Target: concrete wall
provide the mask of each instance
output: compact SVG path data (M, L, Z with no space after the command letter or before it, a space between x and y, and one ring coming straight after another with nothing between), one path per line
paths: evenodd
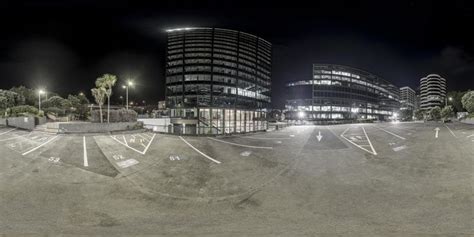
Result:
M130 130L136 129L138 127L143 127L143 124L140 122L124 122L120 123L109 123L111 124L103 123L59 123L59 133L99 133L110 132Z
M47 118L45 117L36 117L35 120L35 124L38 125L42 125L47 123Z
M7 122L8 126L20 128L29 130L33 130L35 127L35 117L10 117L12 118L7 118Z
M474 119L464 119L466 120L461 120L462 123L469 124L474 124Z
M0 118L0 125L5 126L7 126L7 120L4 118Z
M143 122L145 128L149 129L153 129L153 131L167 133L169 129L170 122L170 118L156 118L152 119L138 119L138 121Z

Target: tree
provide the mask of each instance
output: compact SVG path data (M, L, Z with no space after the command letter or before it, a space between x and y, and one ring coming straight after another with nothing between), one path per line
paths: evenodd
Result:
M404 109L406 110L401 110L400 113L400 119L403 121L408 121L412 120L413 115L413 111L408 109Z
M441 116L443 120L443 121L447 121L449 118L453 117L454 113L454 111L453 106L445 106L441 111Z
M115 84L117 80L117 78L115 75L109 74L105 74L101 77L97 78L96 83L96 87L100 88L104 88L107 98L108 105L107 110L107 121L109 124L110 120L110 98L112 94L112 88Z
M38 102L38 94L34 90L27 88L23 86L19 86L21 87L14 87L9 90L18 94L24 98L24 104L34 106L36 106Z
M441 117L441 108L438 106L431 108L430 112L429 112L431 119L436 120L436 121L440 119Z
M465 109L470 113L474 113L474 91L470 91L466 93L465 93L463 97L462 98L462 104L464 108Z
M1 90L0 88L0 109L2 109L2 110L16 106L23 105L25 100L24 97L19 94L15 92L6 90Z
M72 110L79 118L80 119L84 119L87 117L89 101L85 95L81 94L77 95L68 95L68 100L70 101Z
M95 88L91 89L92 94L95 99L96 103L99 105L100 115L100 122L103 123L102 104L103 106L106 94L106 90L104 88L100 87L99 88Z
M63 108L64 102L64 98L63 98L59 96L53 96L49 98L45 101L42 101L42 107L45 108L54 107L59 108Z
M447 97L450 98L452 98L452 100L447 103L453 106L454 113L455 112L463 112L467 111L463 108L462 99L462 98L466 92L467 91L461 92L463 91L451 91L447 93Z
M424 112L421 110L419 109L414 111L414 115L416 120L423 120L424 118Z

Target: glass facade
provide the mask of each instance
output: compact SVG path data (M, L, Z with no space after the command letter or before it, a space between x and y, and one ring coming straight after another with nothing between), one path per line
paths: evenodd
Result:
M185 28L168 31L168 42L166 66L166 102L171 111L171 117L196 120L196 124L188 124L187 126L196 126L196 134L213 134L236 133L266 130L266 112L271 100L271 44L261 38L239 31L215 28ZM182 122L177 122L177 126Z
M357 69L345 66L322 64L313 64L313 76L312 80L297 81L287 84L288 96L286 107L287 111L286 118L290 120L337 121L341 122L360 119L377 120L388 120L400 107L400 100L399 89L394 85L373 74Z

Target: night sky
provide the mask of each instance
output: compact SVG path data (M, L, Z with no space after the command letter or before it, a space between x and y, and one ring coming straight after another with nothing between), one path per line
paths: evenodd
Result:
M322 1L309 4L290 1L280 4L272 2L210 1L166 2L138 3L134 1L103 1L99 3L91 0L73 1L0 1L0 88L8 89L21 84L35 88L41 86L64 95L81 91L89 94L96 78L105 73L114 73L122 80L133 77L138 84L130 96L137 101L145 100L149 103L164 99L164 64L166 41L165 29L186 26L219 27L244 31L261 37L273 43L273 106L277 108L284 105L284 86L287 81L310 79L312 63L329 63L346 65L366 70L379 75L399 86L417 87L420 78L430 73L438 73L448 80L448 90L459 90L474 89L474 10L471 1L372 1ZM115 97L123 93L121 87L116 87Z

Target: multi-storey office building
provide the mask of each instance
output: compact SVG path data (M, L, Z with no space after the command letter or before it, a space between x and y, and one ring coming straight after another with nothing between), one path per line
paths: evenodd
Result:
M401 105L400 109L403 110L415 110L417 101L416 94L416 93L414 90L407 86L400 88L400 99Z
M174 133L191 134L215 134L248 132L264 130L267 128L266 113L271 101L271 69L272 47L268 41L247 33L232 30L215 28L185 28L168 30L168 37L166 67L166 98L167 104L170 109Z
M334 122L348 122L359 119L383 120L387 120L395 114L399 109L399 91L398 87L375 75L362 70L340 65L320 64L313 64L313 78L309 80L297 81L287 84L288 91L287 110L286 119L290 119L298 120L302 119L315 121L319 123Z
M432 108L437 106L442 107L446 98L446 80L437 74L430 74L425 77L420 79L420 109L424 110L428 110Z

